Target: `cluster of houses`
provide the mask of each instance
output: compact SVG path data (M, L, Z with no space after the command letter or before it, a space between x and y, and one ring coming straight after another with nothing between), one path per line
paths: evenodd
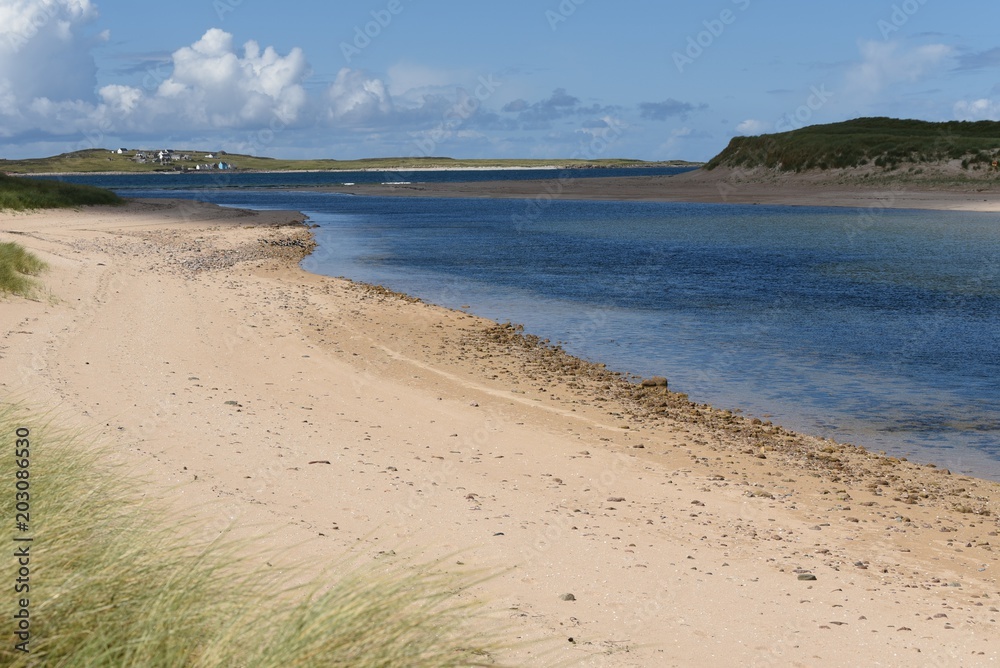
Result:
M224 150L216 153L207 153L196 156L186 153L177 153L173 149L157 150L132 150L125 148L120 148L111 152L118 155L129 156L132 160L140 164L157 163L164 166L169 165L174 165L176 169L201 171L206 170L227 170L235 168L232 164L217 158L225 154ZM180 165L174 163L197 161L195 165Z

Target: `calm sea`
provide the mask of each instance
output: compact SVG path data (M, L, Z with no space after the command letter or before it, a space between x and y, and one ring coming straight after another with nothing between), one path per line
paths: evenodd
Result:
M319 250L303 264L310 271L382 284L447 306L464 308L486 317L523 323L528 331L564 344L567 351L634 374L667 376L673 389L688 393L692 400L771 419L782 425L1000 481L1000 214L703 204L356 197L241 185L237 188L188 188L156 179L189 177L146 176L124 182L90 176L89 182L118 188L124 195L190 197L235 206L302 210L318 225Z

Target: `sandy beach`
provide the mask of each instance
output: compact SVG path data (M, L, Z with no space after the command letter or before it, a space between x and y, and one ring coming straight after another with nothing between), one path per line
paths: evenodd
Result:
M497 197L534 199L543 202L553 199L612 200L849 207L882 209L893 208L969 211L1000 211L1000 190L995 182L972 182L962 188L934 186L916 181L909 183L902 179L890 186L862 182L827 173L776 176L772 174L720 168L712 171L697 170L673 176L644 176L581 178L572 170L562 170L551 179L453 183L422 183L419 174L412 174L411 183L374 184L357 184L320 188L328 191L359 195L445 197Z
M3 395L90 431L145 481L143 489L198 517L197 531L210 538L231 528L266 529L268 546L282 553L275 566L320 570L351 553L359 560L443 559L456 570L494 574L467 594L482 602L486 627L502 627L514 647L494 660L515 666L1000 666L1000 485L812 437L687 401L654 380L642 385L595 364L574 359L512 327L422 302L384 289L303 272L297 262L312 249L311 233L296 212L249 212L189 202L145 200L122 207L0 215L0 240L20 243L49 263L45 295L37 300L0 297L0 379ZM707 182L685 200L1000 210L1000 194L788 189L749 184L723 193ZM567 199L595 192L589 179L493 184L351 186L343 192L443 196L536 196L558 186ZM611 178L593 195L656 199L681 196L662 180L616 184Z

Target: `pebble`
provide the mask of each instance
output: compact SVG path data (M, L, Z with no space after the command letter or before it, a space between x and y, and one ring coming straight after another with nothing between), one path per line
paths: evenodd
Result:
M566 601L575 601L576 597L571 593L567 593L560 596L561 600Z
M817 577L812 574L799 574L797 579L801 581L816 581Z

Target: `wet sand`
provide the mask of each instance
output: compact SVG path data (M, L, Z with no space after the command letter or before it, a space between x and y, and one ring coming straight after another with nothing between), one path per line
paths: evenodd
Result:
M48 261L47 295L37 301L8 297L0 301L0 380L2 392L92 431L146 481L144 489L199 517L198 532L210 537L234 527L267 527L267 542L305 569L331 564L349 551L363 561L443 558L457 570L482 569L496 575L470 591L512 642L530 641L495 659L520 666L852 665L862 656L868 665L986 666L1000 663L1000 562L1000 485L801 434L690 402L653 380L644 387L599 365L577 360L510 326L439 307L382 288L304 273L296 264L312 247L311 235L294 212L247 212L188 202L136 201L124 208L0 215L0 241L17 241Z
M562 171L553 179L446 183L421 183L419 174L410 174L411 183L379 184L322 187L321 190L359 195L443 197L495 197L536 199L544 203L552 199L617 200L809 206L861 207L977 211L1000 211L1000 189L993 183L971 183L966 186L949 188L905 180L890 186L841 182L836 178L813 175L773 177L721 168L708 172L699 170L673 176L604 177L576 177L574 170Z

